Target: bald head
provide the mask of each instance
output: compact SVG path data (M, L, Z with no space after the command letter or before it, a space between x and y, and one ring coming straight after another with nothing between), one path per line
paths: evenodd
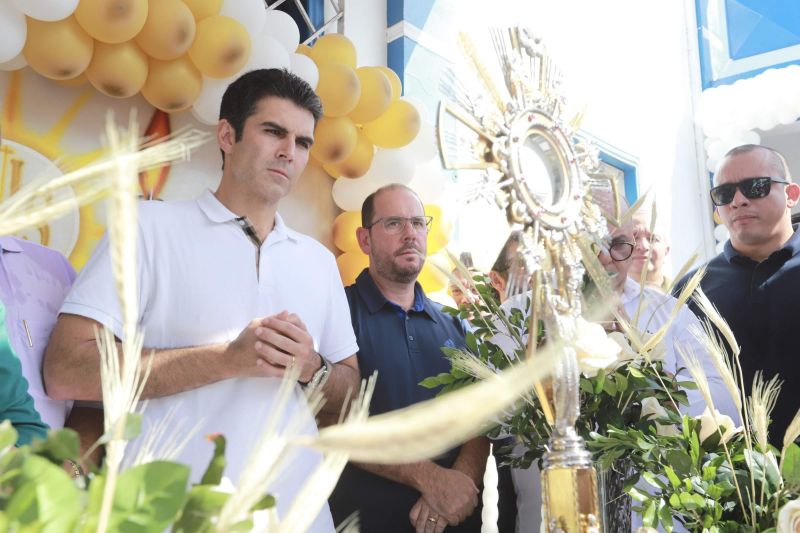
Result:
M727 152L720 161L717 166L714 178L715 184L720 184L718 176L724 173L727 167L740 156L750 154L750 158L758 158L762 163L764 167L772 170L770 176L792 181L787 162L781 153L771 148L759 145L748 144L735 147Z

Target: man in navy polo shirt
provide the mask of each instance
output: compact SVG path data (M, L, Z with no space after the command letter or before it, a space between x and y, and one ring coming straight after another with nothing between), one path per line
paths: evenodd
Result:
M362 377L367 378L376 370L378 375L370 410L373 415L405 407L434 397L437 392L418 385L426 377L449 371L450 364L441 351L442 346L464 347L464 327L458 319L442 312L440 306L428 299L416 280L425 261L427 234L431 219L425 215L422 203L414 191L403 185L393 184L380 188L365 200L362 207L362 227L356 231L360 248L370 257L370 264L346 290L359 349L358 359ZM418 532L441 532L446 526L449 531L480 532L479 488L488 454L488 440L478 437L432 461L398 465L348 464L330 500L335 522L339 523L357 510L360 515L361 530L365 533Z
M778 374L785 384L772 415L773 422L769 429L770 442L780 447L786 429L798 408L797 396L790 392L798 375L797 342L795 335L800 308L800 238L791 223L791 208L796 205L800 196L800 185L792 183L784 157L770 148L754 145L745 145L733 149L724 156L714 177L715 186L711 190L711 197L720 218L729 231L730 237L722 252L709 262L701 287L730 326L741 348L740 359L749 396L755 371L762 370L766 380ZM676 287L677 292L693 273L689 273Z

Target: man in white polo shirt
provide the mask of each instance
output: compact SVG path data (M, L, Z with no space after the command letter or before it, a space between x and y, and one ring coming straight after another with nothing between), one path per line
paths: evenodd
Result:
M301 384L323 379L327 412L338 412L349 389L356 389L360 378L355 355L357 347L341 282L332 254L317 242L286 227L276 209L305 168L321 106L317 96L306 82L284 70L260 70L246 73L229 86L222 101L216 140L223 154L223 172L219 188L192 201L140 203L138 265L140 323L145 336L143 359L152 358L152 370L143 395L149 399L144 421L153 425L175 409L187 429L200 422L200 430L177 459L192 466L192 481L198 481L211 457L212 445L203 436L217 431L228 437L226 475L236 482L271 410L286 367L299 366ZM101 398L98 356L93 328L102 323L121 336L121 319L109 259L108 241L104 238L67 297L46 354L44 375L48 392L54 397L96 401ZM279 513L285 513L294 496L321 459L314 451L299 450L268 491L276 496ZM283 421L305 418L308 432L317 431L298 386ZM332 531L332 522L327 507L317 518L312 531Z

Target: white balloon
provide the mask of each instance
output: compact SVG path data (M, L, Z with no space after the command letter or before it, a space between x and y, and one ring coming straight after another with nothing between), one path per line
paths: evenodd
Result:
M420 130L416 137L407 145L399 149L399 150L409 155L407 156L419 165L427 162L434 158L438 154L437 143L435 135L435 129L432 124L422 121Z
M44 21L56 21L61 20L71 15L75 10L78 4L78 0L12 0L15 7L26 15L32 18Z
M17 70L23 68L28 65L23 53L20 52L16 57L4 63L0 63L0 70L7 71L12 71Z
M749 144L758 145L761 143L761 139L760 135L756 132L751 130L746 132L742 136L742 144Z
M288 69L290 65L289 55L285 48L274 38L264 35L257 35L252 38L251 54L248 61L239 74L253 70L277 68L275 69Z
M317 67L313 60L310 58L301 54L293 53L290 56L290 71L307 82L312 88L316 88L318 82L319 74Z
M219 14L225 16L235 19L243 25L251 38L259 33L264 24L266 16L266 9L263 0L224 0Z
M717 139L710 143L707 149L707 154L710 159L719 160L724 154L725 147L722 141Z
M723 242L729 239L729 233L727 227L721 224L715 227L713 231L714 237L719 242Z
M215 79L204 76L201 92L192 107L192 111L194 115L200 122L210 125L216 125L219 119L220 106L223 95L228 85L232 82L232 78L224 79Z
M0 2L0 63L4 63L13 60L21 53L26 41L27 33L27 27L24 14L13 7L7 2Z
M447 196L448 184L449 180L438 159L432 159L426 163L417 167L413 178L409 184L409 187L414 190L425 204L442 204Z
M286 12L276 9L271 9L266 11L266 15L263 27L259 33L273 38L279 41L289 53L294 53L298 46L300 41L300 34L298 26L292 17Z
M354 179L341 178L336 180L332 188L332 196L337 206L346 211L355 211L360 210L364 200L370 194L382 186L394 183L408 184L413 177L416 169L412 161L408 160L401 150L393 150L379 149L374 156L372 165L368 171L363 177Z

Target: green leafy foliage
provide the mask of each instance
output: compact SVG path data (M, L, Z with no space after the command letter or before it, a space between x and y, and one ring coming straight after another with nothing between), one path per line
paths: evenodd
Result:
M45 533L77 532L88 533L96 531L107 477L105 469L90 476L87 488L76 483L62 467L64 459L77 460L79 449L77 435L71 430L51 431L46 439L20 448L15 447L17 433L9 423L0 425L0 531L40 532ZM130 533L159 533L170 527L179 532L213 531L221 510L230 495L219 487L224 467L225 440L220 434L213 437L215 451L201 484L189 487L189 467L175 462L156 461L123 470L119 475L114 493L108 531ZM252 508L250 512L275 506L273 496L265 495ZM233 531L249 531L253 524L249 516L234 526Z

